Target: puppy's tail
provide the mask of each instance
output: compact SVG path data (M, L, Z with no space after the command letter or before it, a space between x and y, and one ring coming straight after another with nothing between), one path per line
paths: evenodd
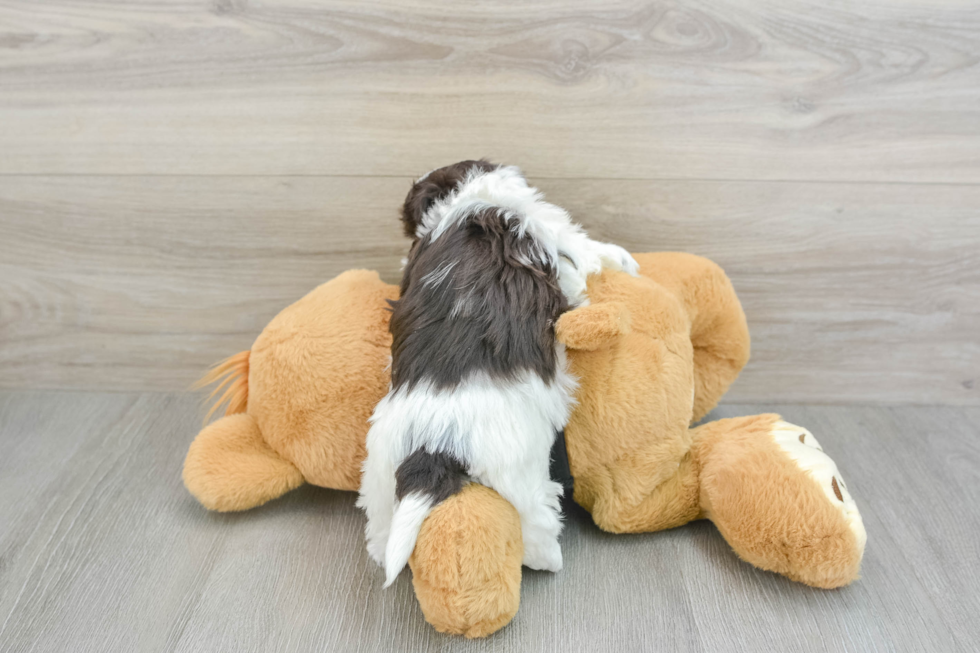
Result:
M459 492L467 479L466 470L463 464L450 454L441 452L433 453L420 449L406 458L396 470L396 495L399 500L392 519L385 551L385 563L386 581L384 587L390 586L407 563L416 543L421 526L434 507L449 497Z

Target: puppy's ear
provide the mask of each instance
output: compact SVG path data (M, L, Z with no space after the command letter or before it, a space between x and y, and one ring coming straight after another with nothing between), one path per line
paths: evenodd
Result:
M418 229L426 212L439 200L446 197L473 175L490 172L496 169L496 165L482 159L480 160L466 160L431 171L418 180L407 195L402 211L402 220L405 233L409 238L417 238Z
M577 308L563 314L557 322L555 331L557 340L572 349L594 351L610 344L616 338L630 332L630 312L624 303L612 301Z
M447 190L442 185L428 178L423 178L415 183L406 198L402 210L402 222L405 235L413 240L417 237L417 230L425 213Z

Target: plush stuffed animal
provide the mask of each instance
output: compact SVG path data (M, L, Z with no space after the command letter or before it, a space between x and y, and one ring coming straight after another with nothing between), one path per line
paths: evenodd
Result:
M598 527L615 533L655 531L709 518L742 560L815 587L834 588L856 579L866 539L860 515L835 465L810 432L770 414L719 420L690 428L717 403L749 358L749 338L743 311L724 272L709 260L681 253L636 254L641 276L608 271L589 280L590 304L565 313L556 324L556 337L567 346L572 370L579 379L578 404L564 433L576 502L589 511ZM261 333L250 350L234 356L208 374L205 383L222 379L229 413L204 428L191 445L184 467L184 485L207 508L220 511L244 510L264 503L306 482L329 488L357 491L370 414L388 389L390 352L387 300L397 298L398 287L383 283L375 272L356 270L341 274L282 311ZM513 618L519 603L522 549L518 512L491 489L472 484L438 506L424 523L410 562L416 594L427 620L440 631L480 638L501 628Z

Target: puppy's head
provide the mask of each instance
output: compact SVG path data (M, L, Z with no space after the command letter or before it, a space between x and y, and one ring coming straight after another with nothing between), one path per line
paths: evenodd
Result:
M407 196L402 211L402 220L405 234L410 238L416 239L425 214L433 205L446 198L468 180L495 170L499 167L484 160L466 160L431 171L416 181Z

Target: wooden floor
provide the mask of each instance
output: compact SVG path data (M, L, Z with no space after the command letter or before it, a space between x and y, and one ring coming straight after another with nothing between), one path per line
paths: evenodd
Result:
M592 234L638 251L683 250L714 258L729 272L745 306L754 338L752 360L729 397L741 401L980 404L980 16L975 1L935 0L865 3L848 0L548 0L463 3L447 0L43 0L0 0L0 388L181 391L214 361L249 346L260 328L285 305L346 268L369 266L394 281L407 246L396 213L412 178L440 165L480 156L521 166L552 200L567 207Z
M382 590L383 573L366 557L362 532L364 521L352 494L307 487L252 512L224 515L205 512L180 485L182 458L201 421L197 397L180 394L1 392L0 403L0 651L130 652L135 651L559 651L975 651L980 637L980 429L979 409L948 407L868 407L728 405L714 412L714 418L778 409L788 420L808 426L835 458L862 511L869 539L861 580L837 591L814 590L739 562L711 524L704 522L657 534L626 536L601 533L581 510L572 510L562 540L567 565L560 574L525 572L520 612L510 625L486 641L440 636L423 621L406 570L391 589Z

